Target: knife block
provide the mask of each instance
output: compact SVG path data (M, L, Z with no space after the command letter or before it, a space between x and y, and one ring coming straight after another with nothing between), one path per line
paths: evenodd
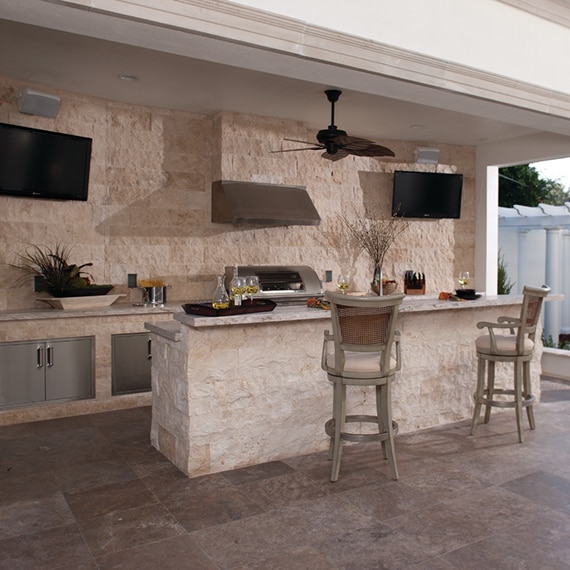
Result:
M425 286L425 282L420 289L412 288L408 288L404 283L404 293L408 295L421 295L425 294L426 291Z

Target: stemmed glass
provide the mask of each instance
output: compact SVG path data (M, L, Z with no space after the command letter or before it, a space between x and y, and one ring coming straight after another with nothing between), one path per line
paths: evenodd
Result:
M470 278L470 273L467 271L461 271L459 274L458 281L462 289L466 289L464 288L469 284Z
M231 298L235 306L241 305L241 301L243 296L246 292L246 278L235 275L232 279L230 284Z
M337 288L343 293L341 294L345 294L348 289L350 285L350 275L342 273L343 274L339 274L337 281Z
M259 280L258 276L246 276L246 292L249 297L250 302L253 302L253 295L259 292L260 285L259 284Z

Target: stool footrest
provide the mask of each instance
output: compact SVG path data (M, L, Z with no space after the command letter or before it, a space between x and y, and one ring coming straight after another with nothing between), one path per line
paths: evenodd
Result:
M342 440L355 442L378 441L386 441L389 437L388 432L382 432L366 434L359 434L347 432L341 432L340 436ZM370 415L347 415L345 418L345 423L360 423L365 422L378 424L378 417ZM335 427L335 420L331 419L325 423L325 432L330 438L334 437ZM394 436L398 433L398 423L392 420L392 427Z
M514 401L499 400L489 399L489 390L485 389L483 395L478 398L478 402L483 405L505 408L516 408L516 402ZM523 394L522 406L525 407L533 404L535 400L534 394L528 395L526 396ZM510 389L494 389L492 394L500 394L514 396L516 395L514 390Z

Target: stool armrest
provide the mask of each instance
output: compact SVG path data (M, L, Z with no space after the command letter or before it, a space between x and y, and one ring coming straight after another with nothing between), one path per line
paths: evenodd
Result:
M396 354L396 362L397 362L396 366L394 370L397 371L401 370L401 349L400 345L401 337L400 331L395 331L394 336L394 342Z
M491 348L492 352L497 353L498 351L496 343L495 333L495 329L509 329L512 335L514 332L514 328L519 328L522 326L522 322L518 319L511 319L507 317L500 317L499 321L508 319L510 322L478 322L476 326L480 329L487 327L491 343Z
M323 370L327 370L328 366L327 365L327 359L329 342L334 342L334 338L333 334L331 334L329 330L324 330L324 338L322 350L321 367Z

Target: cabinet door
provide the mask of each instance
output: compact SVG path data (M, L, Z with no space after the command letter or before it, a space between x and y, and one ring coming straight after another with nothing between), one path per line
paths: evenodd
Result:
M151 366L150 335L145 333L112 334L112 394L116 395L147 391L151 391Z
M63 399L75 399L93 397L93 340L90 336L82 338L46 341L45 357L46 361L46 390L45 397L47 401Z
M43 342L10 342L0 344L0 406L6 406L45 401L45 346Z

